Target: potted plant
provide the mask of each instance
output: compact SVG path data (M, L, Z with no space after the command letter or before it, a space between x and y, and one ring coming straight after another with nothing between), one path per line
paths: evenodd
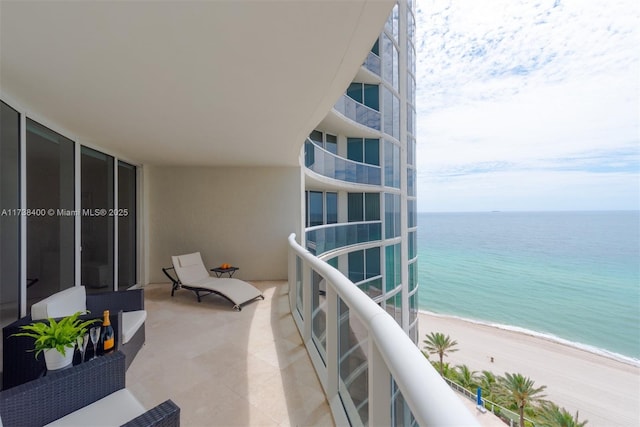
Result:
M52 318L48 319L47 322L38 322L27 325L21 326L21 330L26 331L14 334L14 336L22 336L34 338L34 345L35 357L44 352L45 361L48 370L60 369L71 364L73 360L74 348L78 337L83 337L87 332L87 327L97 321L97 319L83 320L78 318L83 312L76 312L75 314L65 317L58 321Z

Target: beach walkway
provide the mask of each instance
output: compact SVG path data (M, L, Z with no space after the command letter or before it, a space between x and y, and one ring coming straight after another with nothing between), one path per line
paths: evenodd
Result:
M483 427L504 427L508 425L505 423L492 413L489 411L483 413L478 410L474 402L462 395L458 394L460 398L469 410L476 418L479 424Z

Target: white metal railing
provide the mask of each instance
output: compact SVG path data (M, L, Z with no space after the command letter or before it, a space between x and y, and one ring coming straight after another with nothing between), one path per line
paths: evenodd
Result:
M477 422L455 393L440 376L393 318L336 269L313 255L296 242L294 233L288 237L289 247L289 286L291 310L308 352L320 379L337 425L348 423L358 425L359 421L348 417L339 392L340 387L339 370L339 333L338 304L339 298L348 308L350 316L355 316L367 332L366 355L368 363L368 380L367 384L368 402L368 425L392 425L392 401L391 380L395 381L411 413L404 416L405 420L414 418L418 425L457 426L478 426ZM312 304L314 296L313 278L314 272L325 280L326 354L321 359L312 338ZM299 306L300 293L302 293L302 313Z
M484 408L490 410L493 414L500 415L500 417L506 424L513 425L519 423L519 414L493 402L483 398L482 401ZM451 388L462 394L470 400L475 402L477 398L475 394L465 388L461 385L447 378L444 378ZM529 423L531 426L535 427L535 422L529 418L525 417L525 421ZM509 419L508 423L502 417Z

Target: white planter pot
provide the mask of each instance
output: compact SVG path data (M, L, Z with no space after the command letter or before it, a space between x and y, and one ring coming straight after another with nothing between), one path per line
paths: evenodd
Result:
M48 349L43 351L47 368L49 370L54 370L63 368L69 365L73 362L74 348L73 346L71 347L67 347L64 356L59 352L55 349Z

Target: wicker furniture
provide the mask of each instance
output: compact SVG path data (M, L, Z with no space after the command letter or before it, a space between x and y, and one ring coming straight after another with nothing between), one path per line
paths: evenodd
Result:
M144 310L144 291L139 289L125 291L109 292L86 295L86 308L90 313L81 318L96 318L101 319L104 310L110 310L110 320L115 332L117 350L121 351L126 357L125 361L127 369L146 340L144 322L140 325L134 333L125 329L127 323L123 320L130 314ZM29 350L33 349L33 338L23 337L13 337L12 335L20 331L20 326L32 323L32 316L26 316L3 328L3 367L2 388L6 389L35 379L43 375L46 370L43 353L39 355L37 360ZM76 311L76 308L71 308L72 313L51 312L53 316L69 315ZM124 344L122 337L128 334L129 336ZM77 297L73 291L70 296L71 299ZM66 290L61 293L70 291Z
M44 377L37 379L4 391L0 392L0 425L29 427L46 425L84 408L125 388L125 356L119 351L67 369L51 372ZM180 408L170 400L168 400L123 424L130 427L157 426L180 426ZM102 425L109 424L108 420L92 418L92 414L88 413L85 426L99 421ZM115 407L112 412L117 416L119 408Z

